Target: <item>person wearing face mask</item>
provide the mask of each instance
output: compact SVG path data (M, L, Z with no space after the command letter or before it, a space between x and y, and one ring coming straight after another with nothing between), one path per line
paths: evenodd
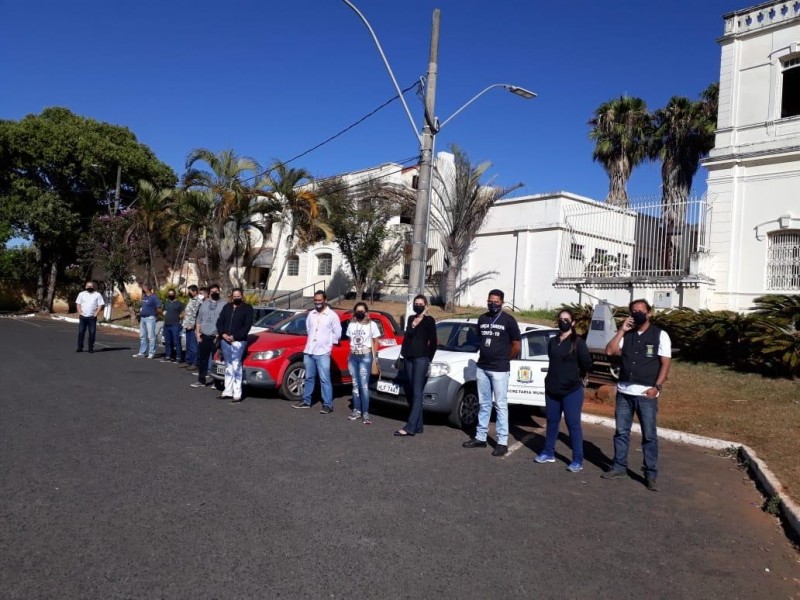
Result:
M234 288L231 293L231 302L225 305L219 315L216 328L221 339L220 346L225 365L224 392L217 399L227 399L233 402L240 402L242 398L242 361L247 344L248 335L253 322L253 309L251 305L244 302L242 288Z
M481 342L476 372L476 378L479 400L479 414L475 437L461 444L465 448L486 448L488 429L493 404L496 411L496 431L497 443L492 453L493 457L507 455L508 421L507 393L510 370L510 360L519 353L521 336L517 321L509 314L502 311L504 293L498 289L494 289L489 292L487 303L487 312L479 317L478 325Z
M213 283L209 288L210 296L200 306L196 320L195 333L198 346L198 362L197 381L190 385L195 388L204 387L208 384L206 380L210 358L215 351L217 336L217 323L224 304L220 300L220 286Z
M185 333L185 340L186 344L184 361L187 367L194 368L197 363L197 341L195 333L195 327L198 312L203 299L208 292L207 288L198 289L197 285L189 285L188 290L189 300L184 311L184 315L182 323Z
M428 301L424 295L417 295L413 300L412 307L415 317L408 319L401 350L406 379L406 399L411 409L407 423L402 429L395 431L393 435L399 437L409 437L423 432L423 393L430 364L434 357L438 343L435 320L427 313Z
M656 418L658 409L658 398L668 375L671 363L671 341L667 333L651 324L652 308L646 300L640 299L629 303L630 316L626 319L606 348L606 355L623 357L615 404L616 431L614 437L614 458L612 466L602 477L606 479L617 479L627 476L630 434L634 413L638 417L642 432L642 449L646 487L653 492L657 490L657 476L658 446Z
M165 351L164 356L161 362L168 362L175 363L176 361L183 364L184 358L180 335L181 329L181 316L185 307L184 303L176 298L176 291L173 289L168 289L167 300L164 306L164 337Z
M545 442L543 450L534 460L538 463L555 463L555 445L563 412L569 434L572 450L572 460L567 469L574 473L582 471L583 455L583 441L581 423L581 413L584 396L583 379L592 367L591 357L584 339L574 331L574 316L569 310L562 310L556 317L560 334L549 339L548 346L549 361L545 383L546 416L547 420Z
M156 332L155 328L157 316L161 309L161 302L157 295L153 293L152 285L144 285L142 288L142 296L140 314L140 334L139 332L140 343L139 352L132 356L139 358L146 356L149 360L155 358Z
M97 318L105 303L100 293L96 292L93 281L88 281L85 286L85 290L79 293L76 300L76 304L79 314L79 323L77 347L76 352L83 352L84 341L87 330L88 332L88 352L93 354L96 334Z
M346 336L350 341L350 353L348 361L348 368L353 380L353 392L352 396L353 410L348 419L354 421L361 419L364 425L370 425L371 421L369 413L369 382L373 360L377 360L378 341L382 335L376 323L369 318L367 303L359 302L353 307L353 316L348 324L346 331Z
M292 405L293 408L300 409L310 408L317 377L319 375L323 405L319 413L327 415L333 412L333 390L330 369L330 359L333 345L339 343L342 333L341 323L338 314L331 310L327 303L327 295L319 289L313 296L314 307L308 314L306 319L307 341L304 351L304 361L305 373L303 399Z

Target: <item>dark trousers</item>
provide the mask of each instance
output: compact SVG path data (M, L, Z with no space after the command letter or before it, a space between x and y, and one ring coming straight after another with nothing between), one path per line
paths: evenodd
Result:
M202 383L206 383L206 378L208 370L209 360L213 354L215 349L216 336L201 334L201 339L198 345L198 381Z
M583 442L581 422L581 414L585 388L581 387L576 390L562 397L555 397L545 393L547 422L546 431L546 439L543 451L546 454L555 455L555 445L559 431L560 420L563 412L569 434L572 448L572 461L580 463L583 461Z
M89 336L88 343L88 349L93 350L95 342L97 319L96 317L86 317L81 315L79 318L79 326L77 347L79 350L83 350L85 335L88 329Z
M165 357L166 358L183 362L184 358L180 336L181 328L181 324L175 324L173 325L164 325Z
M427 380L427 376L430 360L427 356L420 358L405 358L404 361L405 372L407 381L406 396L411 409L408 422L403 429L408 433L414 434L423 432L423 392Z

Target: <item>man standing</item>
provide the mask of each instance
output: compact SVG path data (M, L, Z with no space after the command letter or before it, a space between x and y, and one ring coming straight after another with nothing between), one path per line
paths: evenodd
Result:
M207 288L198 289L197 285L192 285L188 286L189 301L185 309L182 325L184 329L186 346L185 351L185 362L187 366L192 367L196 366L197 360L197 341L195 329L197 314L204 298L208 291Z
M307 341L304 351L304 359L305 373L303 399L292 406L297 409L310 408L317 375L319 375L323 404L320 414L329 414L333 412L333 391L330 373L330 362L332 346L339 343L342 332L341 323L338 315L327 304L327 295L322 291L316 291L314 295L314 309L310 311L306 319Z
M217 322L217 330L222 339L220 345L225 364L224 391L217 399L229 399L233 402L240 402L242 398L242 360L247 344L248 334L253 322L253 310L252 306L244 302L242 288L233 288L231 298L231 302L223 307Z
M148 285L144 285L142 289L142 301L140 315L140 343L139 352L133 356L137 358L143 357L146 355L148 359L153 359L155 355L155 331L156 317L161 307L161 302L157 295L153 293L152 286Z
M629 305L630 315L606 347L606 354L610 356L622 355L622 366L617 390L615 410L616 429L614 437L614 458L612 468L601 476L606 479L617 479L627 475L630 434L634 412L638 417L642 432L642 448L646 486L650 491L657 491L657 474L658 444L656 419L658 408L658 398L668 375L671 363L671 341L667 333L651 324L652 308L646 300L633 300Z
M181 314L184 310L185 306L182 302L176 299L176 292L173 288L168 291L168 299L164 307L164 333L165 353L162 362L175 362L184 363L184 356L180 337L181 329Z
M475 437L461 444L465 448L487 447L487 435L494 397L494 406L497 414L496 423L497 444L491 455L500 456L507 454L508 418L507 392L510 370L510 360L519 353L521 336L517 322L513 317L502 310L504 294L500 289L494 289L489 292L487 304L488 311L479 317L478 324L481 341L476 373L476 379L480 406Z
M220 300L220 287L216 284L212 284L209 289L210 297L201 304L198 312L195 329L195 333L198 344L198 381L190 385L195 388L205 387L207 383L206 379L210 357L212 356L216 348L217 330L218 319L224 305Z
M88 281L85 286L85 290L79 293L76 302L77 307L79 314L79 326L77 347L76 352L83 352L85 334L87 330L89 335L88 344L88 352L93 354L96 334L97 317L105 304L101 294L95 291L94 282Z

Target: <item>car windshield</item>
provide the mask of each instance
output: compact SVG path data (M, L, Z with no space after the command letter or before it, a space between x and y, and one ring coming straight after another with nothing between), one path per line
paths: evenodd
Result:
M307 313L298 313L291 317L275 325L271 332L289 335L307 335L306 324Z
M254 323L254 326L265 328L270 328L296 313L285 310L274 310Z
M477 323L441 322L436 325L438 344L438 349L460 352L478 352L480 345L480 338Z

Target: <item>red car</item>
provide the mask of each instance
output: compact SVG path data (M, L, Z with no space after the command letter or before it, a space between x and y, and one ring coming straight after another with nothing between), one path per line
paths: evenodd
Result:
M276 325L274 329L256 334L249 344L243 364L243 384L253 388L268 389L278 389L284 398L295 401L302 399L305 373L303 354L307 339L306 324L307 311L295 315ZM347 367L351 343L346 336L347 325L352 315L352 310L332 309L339 315L342 325L342 337L340 343L333 347L331 355L331 378L334 385L352 384L352 378ZM402 332L392 315L379 311L370 311L369 315L381 332L380 347L402 345ZM214 378L217 386L224 380L224 363L216 359L209 375Z

